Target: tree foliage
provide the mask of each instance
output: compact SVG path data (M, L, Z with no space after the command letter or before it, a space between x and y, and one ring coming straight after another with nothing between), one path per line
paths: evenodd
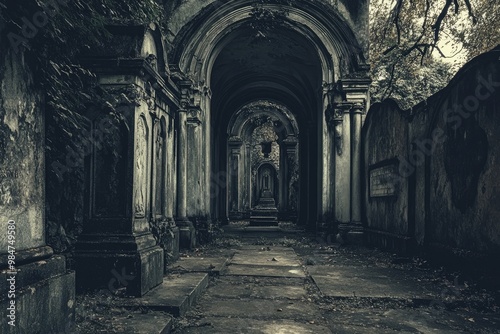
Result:
M374 101L380 101L386 98L395 98L403 108L408 108L426 98L445 86L456 69L471 57L488 50L498 44L499 32L499 12L494 0L372 0L370 20L371 29L370 44L370 55L372 67L372 97Z

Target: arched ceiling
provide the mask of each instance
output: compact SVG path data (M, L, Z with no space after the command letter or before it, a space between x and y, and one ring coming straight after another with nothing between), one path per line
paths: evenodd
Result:
M321 91L321 64L313 46L305 37L290 29L284 27L265 33L265 36L256 36L257 32L248 26L226 37L231 40L224 43L224 47L219 53L213 65L210 86L212 90L212 112L216 112L213 119L217 124L221 121L229 120L232 114L244 105L255 100L273 100L286 105L296 116L299 122L313 119L316 115Z

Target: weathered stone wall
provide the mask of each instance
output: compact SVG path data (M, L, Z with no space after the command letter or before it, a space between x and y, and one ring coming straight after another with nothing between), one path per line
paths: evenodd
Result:
M44 244L45 191L43 179L45 175L44 162L44 107L43 94L35 88L32 73L23 54L16 54L9 47L5 52L1 52L0 67L0 139L0 253L7 254L7 226L9 220L16 220L16 236L15 249L22 250L39 247Z
M366 206L366 234L369 242L386 247L405 247L393 243L404 240L408 233L408 183L406 179L397 179L400 166L399 159L408 155L407 139L408 135L408 121L407 114L399 108L393 100L388 100L383 103L375 104L368 113L362 134L364 139L364 167L363 171L366 182L365 200ZM388 239L381 236L390 233L397 238Z
M74 273L67 272L64 257L53 255L53 250L45 245L45 126L44 117L45 107L44 94L35 84L32 62L24 52L16 52L5 43L4 32L0 27L0 113L0 290L4 292L0 297L0 308L5 311L0 321L0 333L41 333L58 332L70 328L74 319L75 282Z
M500 249L500 176L500 49L479 57L463 68L447 88L433 98L428 112L433 116L427 132L443 132L446 137L442 144L437 143L434 151L429 157L430 163L429 178L429 204L428 211L430 221L426 235L429 242L462 249L484 252Z
M410 110L402 112L392 101L374 105L370 110L363 128L365 184L365 219L368 241L373 244L388 246L396 240L406 240L405 246L416 244L425 249L446 249L454 253L466 251L465 253L492 254L500 251L500 211L496 204L500 197L500 118L499 114L500 94L500 51L498 48L471 61L462 68L446 88ZM368 170L392 157L397 158L393 161L399 165L391 181L397 190L397 197L373 200L370 196L370 186L374 181ZM395 212L387 209L396 204Z

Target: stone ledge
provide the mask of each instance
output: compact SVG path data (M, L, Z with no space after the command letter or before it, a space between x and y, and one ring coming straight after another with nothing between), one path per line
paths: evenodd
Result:
M189 308L194 305L208 285L208 274L204 273L188 273L171 277L165 276L162 284L152 290L141 298L125 299L116 301L116 305L130 309L134 309L141 308L156 311L163 311L171 314L176 317L184 315Z

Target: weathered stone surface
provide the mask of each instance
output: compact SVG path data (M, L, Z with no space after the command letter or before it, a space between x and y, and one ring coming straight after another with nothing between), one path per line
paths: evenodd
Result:
M388 298L401 299L434 300L440 291L436 291L436 287L427 286L422 282L418 282L410 277L403 271L395 269L384 268L364 267L336 266L310 266L306 268L318 287L324 295L334 297Z
M125 316L118 316L113 318L113 328L116 333L127 334L168 334L171 332L172 324L172 317L162 312L151 312L149 313L132 313Z
M248 283L242 284L238 282L240 284L232 283L228 283L227 281L217 282L216 286L210 287L207 293L215 297L226 298L250 298L273 299L301 299L307 297L307 291L303 286L297 285L262 285L258 283Z
M40 333L54 333L69 332L74 323L75 293L75 276L74 272L69 272L58 275L54 275L48 279L40 280L35 283L25 286L17 286L15 302L16 302L15 323L14 327L8 324L9 318L5 315L1 317L0 324L0 333L22 334L35 332ZM5 293L0 301L0 306L2 310L7 310L10 301Z
M0 322L0 333L50 333L59 332L72 326L74 321L75 277L73 272L67 272L64 256L54 256L51 248L46 246L45 233L45 212L46 208L45 185L45 126L44 115L45 109L44 92L36 85L34 71L38 64L33 64L23 51L16 52L5 42L0 51L0 222L0 276L1 284L0 307L3 313ZM3 37L6 32L2 25L0 33ZM9 325L8 321L13 321L14 326ZM15 276L9 272L16 272Z
M19 251L24 249L37 248L45 245L44 232L45 194L45 166L44 143L44 106L43 93L36 88L33 81L33 75L28 63L24 58L24 54L17 54L9 47L3 47L0 56L0 178L2 180L0 190L0 246L0 253L6 254L8 249L8 222L12 220L15 224L15 248Z
M123 307L132 308L140 307L158 311L162 311L167 312L175 316L183 315L196 301L208 285L208 275L204 273L188 273L180 275L167 276L161 285L155 288L141 298L127 299L120 300L118 304Z
M87 240L80 240L78 245L80 248L75 255L76 262L75 266L76 270L77 278L76 286L79 291L102 288L106 288L113 291L125 286L128 295L138 297L143 295L162 282L163 278L164 264L164 251L159 247L154 245L154 240L146 240L141 239L125 240L123 235L121 242L110 242L106 243L110 238L101 239L100 246L96 245L97 241L93 239ZM138 248L135 252L129 249Z
M295 278L293 277L305 278L306 276L304 272L301 267L273 266L269 266L261 267L263 266L240 265L229 265L226 275L251 276L278 277L286 277Z
M401 110L394 101L385 101L372 107L367 115L362 134L364 145L364 176L367 186L365 190L366 233L369 244L402 252L413 252L416 246L427 247L433 254L433 258L449 264L452 259L458 266L484 270L493 270L490 261L497 257L500 245L499 208L490 204L499 200L500 149L497 144L500 139L498 106L500 99L500 64L498 60L500 52L499 47L472 60L461 69L444 89L409 110Z
M497 315L489 314L473 314L469 313L465 314L460 312L435 309L416 309L390 309L386 310L374 309L370 310L364 309L355 309L343 311L336 311L326 314L330 329L335 333L444 333L448 334L473 331L473 332L490 333L495 332L500 320Z
M187 328L182 331L183 334L211 334L230 333L253 334L328 334L332 332L326 327L293 320L279 320L265 321L254 319L242 318L238 319L215 317L207 317L199 320L197 326L191 328Z
M239 252L235 254L231 262L232 264L237 265L245 265L268 266L275 266L296 267L300 266L297 256L293 253L285 253L277 251L260 251L258 252Z
M214 299L210 297L203 300L200 304L204 309L203 313L208 316L213 316L237 318L274 319L277 317L284 319L289 319L310 321L321 317L315 304L311 303L294 300L275 300L253 299Z
M218 275L225 271L229 259L226 257L181 257L174 263L168 266L168 271L172 273L173 272L177 272L181 273L188 272L201 272L208 273L211 275Z

